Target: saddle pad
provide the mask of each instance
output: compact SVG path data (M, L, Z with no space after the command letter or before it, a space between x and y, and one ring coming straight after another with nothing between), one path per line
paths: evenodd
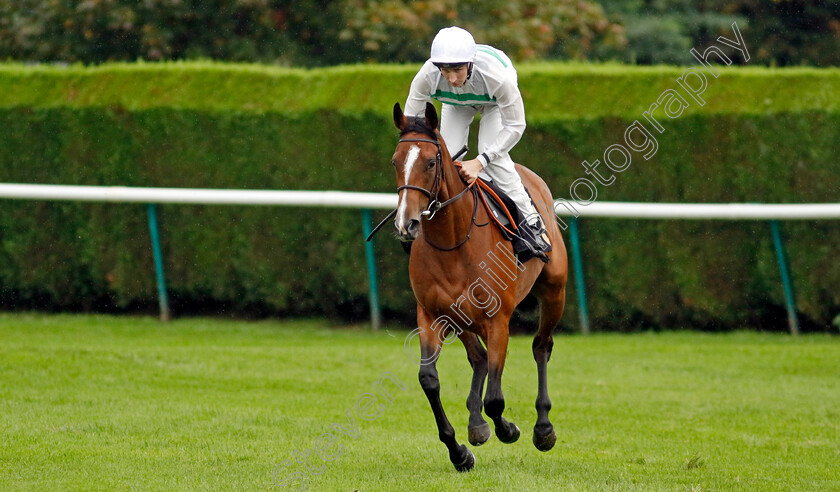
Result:
M488 174L481 172L478 177L483 183L477 187L482 197L482 203L484 203L489 214L507 240L511 240L516 236L510 232L516 232L518 228L517 224L521 222L520 214L514 202L503 192L498 187ZM489 193L485 187L493 191ZM511 223L511 217L515 223Z

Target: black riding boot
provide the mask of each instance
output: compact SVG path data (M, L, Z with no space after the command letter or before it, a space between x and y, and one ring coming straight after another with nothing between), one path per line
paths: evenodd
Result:
M540 217L538 215L537 218L532 224L522 223L518 229L521 241L516 242L520 244L515 245L515 252L522 263L533 257L537 257L547 264L550 260L547 254L552 248L548 239L546 229Z

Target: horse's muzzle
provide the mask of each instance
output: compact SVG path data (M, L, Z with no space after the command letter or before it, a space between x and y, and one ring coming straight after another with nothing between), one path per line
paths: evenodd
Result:
M420 221L417 219L411 219L404 226L400 226L395 223L396 234L398 238L402 241L412 241L416 238L419 231Z

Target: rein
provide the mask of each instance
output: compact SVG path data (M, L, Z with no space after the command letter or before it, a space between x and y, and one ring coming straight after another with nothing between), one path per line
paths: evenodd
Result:
M442 208L447 204L462 197L468 190L472 191L474 202L474 207L469 229L467 234L463 240L454 246L447 248L441 247L433 243L424 235L423 237L426 243L438 250L443 251L451 251L456 249L463 245L470 239L473 229L476 224L476 219L478 207L478 189L469 184L462 192L452 199L448 200L438 208Z

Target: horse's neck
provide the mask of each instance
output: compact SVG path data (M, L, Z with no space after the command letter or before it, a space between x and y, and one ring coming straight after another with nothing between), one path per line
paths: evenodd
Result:
M466 185L461 178L458 169L450 159L444 159L445 163L443 166L443 177L441 185L442 189L442 195L446 195L446 200L453 198L463 191ZM453 205L462 201L458 200L457 202L453 202Z
M426 233L431 237L458 242L464 239L470 231L474 206L472 194L468 190L465 194L439 211L433 220L427 223ZM459 173L446 152L442 164L442 180L440 184L440 191L438 198L440 202L444 202L455 197L464 191L465 185L461 179Z

